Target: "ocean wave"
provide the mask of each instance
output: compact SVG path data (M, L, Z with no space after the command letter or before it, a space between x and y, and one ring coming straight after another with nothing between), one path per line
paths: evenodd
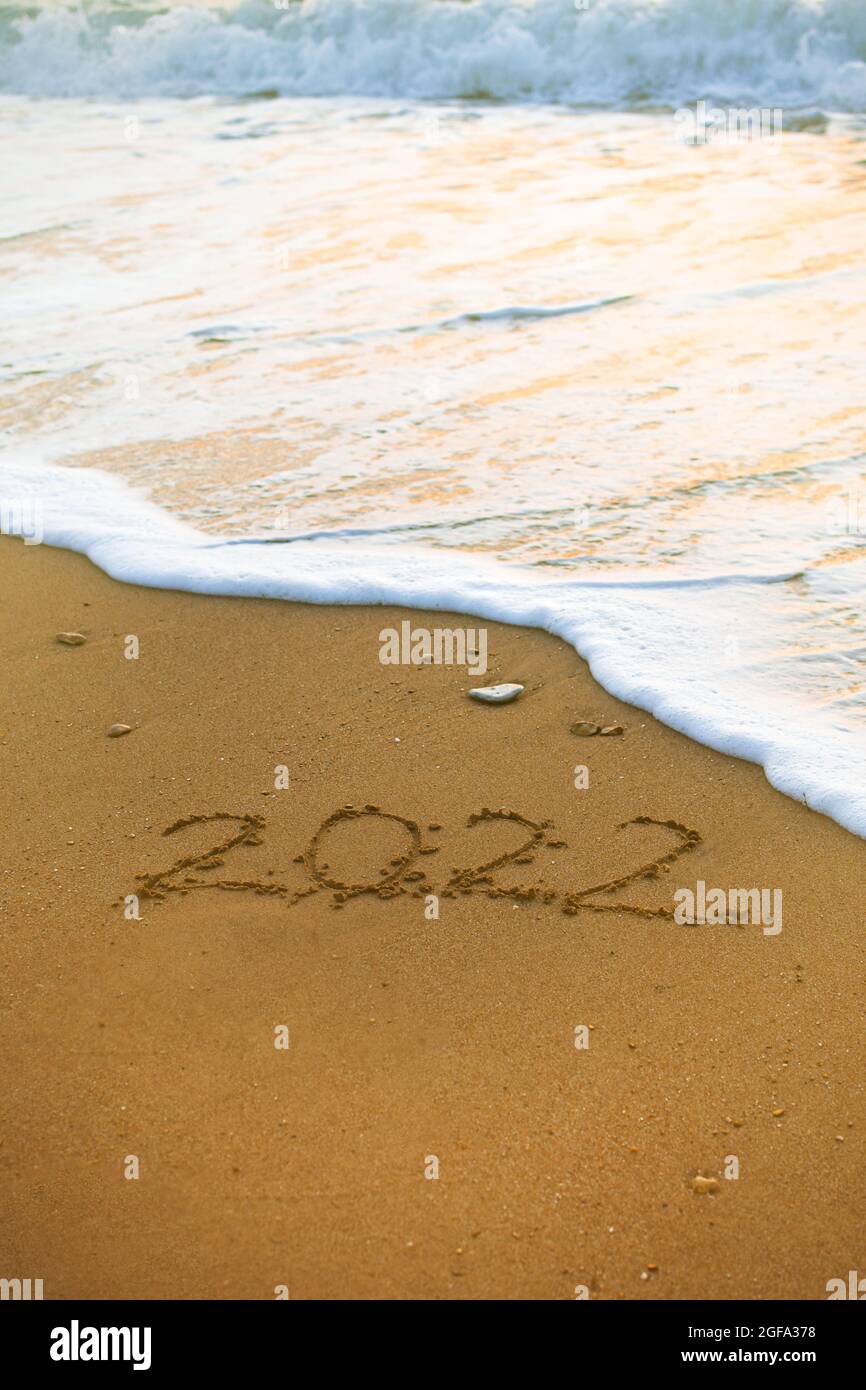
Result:
M165 11L96 5L74 9L6 9L0 12L0 91L34 96L116 98L273 95L315 97L344 95L417 99L481 98L622 107L675 106L702 99L723 103L856 113L866 112L866 7L861 0L275 0L248 0L232 9L180 7Z
M0 469L0 532L81 552L116 580L145 586L211 594L288 599L311 603L388 604L459 613L547 630L570 643L587 662L596 679L615 696L646 710L671 727L719 751L761 764L771 785L866 838L866 795L861 774L863 745L860 730L758 688L736 671L712 670L700 651L700 634L739 630L747 611L753 617L764 597L798 576L791 573L718 574L693 584L670 583L665 577L624 572L617 580L605 582L545 578L529 567L506 565L484 556L412 548L384 549L343 537L342 544L300 535L281 545L257 540L215 540L163 511L115 477L95 470L7 463Z

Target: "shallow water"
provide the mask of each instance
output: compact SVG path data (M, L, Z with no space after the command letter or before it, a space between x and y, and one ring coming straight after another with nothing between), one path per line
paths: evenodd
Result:
M607 686L702 740L762 762L774 783L866 835L866 617L866 403L863 395L866 30L860 6L604 3L577 15L554 0L532 6L416 4L318 2L284 12L245 6L233 22L209 10L138 17L133 25L45 12L0 40L0 135L7 169L0 258L5 330L0 362L4 528L14 530L16 497L40 498L48 537L89 549L111 571L142 582L353 601L401 599L539 624L572 640ZM761 139L724 131L705 141L702 125L666 103L726 98L757 103L791 100ZM185 525L146 511L135 496L55 466L115 473ZM454 98L473 72L482 91L496 72L504 100L419 100L419 87ZM329 94L250 97L263 88ZM221 538L292 542L213 546ZM593 39L577 45L575 20Z

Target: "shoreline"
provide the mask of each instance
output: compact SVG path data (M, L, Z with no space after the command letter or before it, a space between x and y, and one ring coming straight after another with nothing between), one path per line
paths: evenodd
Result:
M465 617L394 606L338 606L183 593L115 582L78 553L0 539L4 684L0 747L5 780L19 796L3 808L4 1047L8 1061L4 1264L44 1280L46 1298L270 1297L284 1283L293 1298L572 1298L581 1286L594 1298L825 1298L827 1282L863 1265L857 1194L864 1153L862 1032L852 1031L862 977L861 840L768 786L763 769L695 743L602 690L572 647L545 632L488 621L488 672L478 677L457 666L380 664L383 628L460 626ZM674 890L698 886L781 892L783 929L766 936L763 922L683 927L672 920ZM466 698L468 687L502 680L526 685L515 703L491 708ZM576 737L577 721L624 727L619 737ZM128 898L146 883L137 919L123 916ZM82 646L57 643L58 632L81 632Z
M866 840L866 794L853 772L864 752L862 737L841 706L841 721L822 716L827 692L803 666L804 689L779 687L779 664L765 664L768 650L782 663L785 651L756 609L776 584L798 579L799 572L708 575L694 581L624 566L615 578L546 579L541 568L501 562L482 553L402 547L372 549L323 545L323 538L209 538L135 491L119 476L87 468L9 466L0 519L6 533L32 537L28 544L72 549L118 582L172 592L351 608L373 606L409 612L411 622L427 611L446 617L538 630L571 646L606 692L621 702L633 703L669 728L726 756L749 759L761 768L769 784Z

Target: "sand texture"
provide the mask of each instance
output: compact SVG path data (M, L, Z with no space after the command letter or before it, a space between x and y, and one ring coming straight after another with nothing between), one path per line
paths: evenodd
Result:
M592 1298L825 1298L827 1280L864 1269L864 843L770 788L760 769L701 747L605 694L570 647L540 632L486 623L491 657L483 680L456 666L382 666L378 632L405 619L430 628L473 620L387 608L330 608L145 590L113 582L79 555L0 540L2 843L0 898L4 1114L0 1143L2 1272L43 1279L46 1298L270 1298L284 1285L292 1298L568 1298L584 1287ZM784 929L771 936L759 924L682 926L671 919L674 890L697 883L783 890ZM470 686L523 683L522 696L500 707L468 699ZM623 727L617 736L580 736L575 722Z

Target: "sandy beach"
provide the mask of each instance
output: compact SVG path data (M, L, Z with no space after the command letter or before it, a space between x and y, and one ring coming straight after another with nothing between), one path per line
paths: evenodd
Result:
M3 800L2 947L4 1122L0 1147L3 1267L44 1280L45 1298L267 1298L540 1299L825 1298L827 1281L866 1265L862 1228L864 1028L863 841L769 787L760 768L699 746L605 694L570 647L540 632L488 622L489 670L481 681L457 666L382 666L379 633L409 618L415 626L467 626L470 618L381 607L322 607L151 590L115 583L79 554L0 540ZM784 925L679 925L671 916L674 891L697 884L782 890ZM472 702L468 687L500 680L525 684L523 696L502 708ZM577 737L575 721L623 726L618 736Z

